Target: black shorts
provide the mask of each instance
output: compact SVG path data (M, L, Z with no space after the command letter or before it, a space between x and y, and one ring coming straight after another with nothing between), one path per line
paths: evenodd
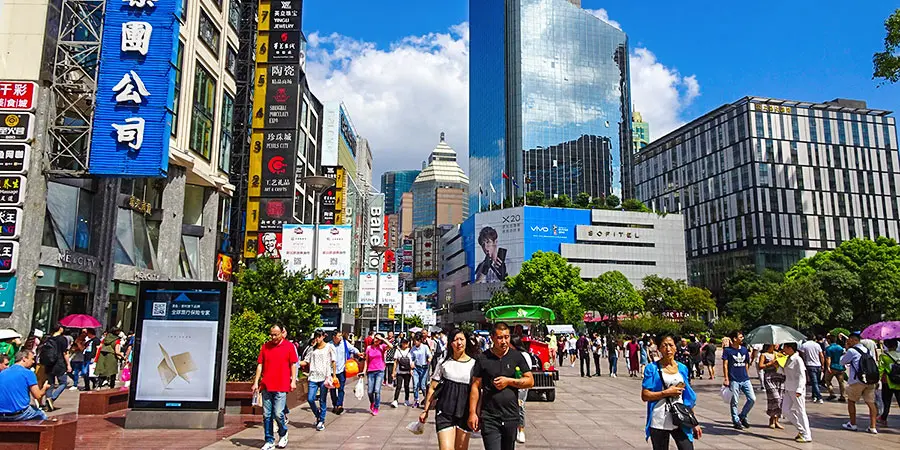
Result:
M437 414L435 417L435 423L437 432L440 432L446 429L455 427L467 432L472 433L467 423L467 418L456 418L443 414Z

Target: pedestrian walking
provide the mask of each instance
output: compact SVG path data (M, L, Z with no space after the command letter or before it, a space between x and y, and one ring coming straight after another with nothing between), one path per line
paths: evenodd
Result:
M313 336L314 342L310 349L306 352L300 365L308 371L308 389L307 400L316 421L316 430L322 432L325 428L325 422L327 411L327 381L333 377L336 371L336 355L333 347L326 344L324 331L316 330Z
M695 378L700 378L703 374L701 349L702 345L699 339L695 336L691 335L689 343L687 347L692 359L692 373Z
M547 338L549 354L549 359L551 363L557 360L557 350L558 342L557 337L552 331L548 334Z
M810 334L808 339L799 347L799 351L806 366L806 372L809 378L808 382L811 386L812 396L812 402L820 404L824 403L820 387L822 371L822 365L825 359L823 350L821 346L815 339L814 335Z
M689 367L675 360L677 348L675 338L669 334L658 337L657 344L662 356L660 360L647 366L643 373L641 400L648 403L645 432L646 439L651 441L653 450L668 450L670 440L674 440L678 450L693 450L693 439L702 437L702 429L698 426L677 426L673 420L673 404L679 403L691 409L696 405L696 395L689 382Z
M784 429L778 421L782 414L782 402L785 389L785 376L783 368L779 365L775 347L773 344L766 344L760 355L758 365L759 369L763 372L763 381L767 399L767 407L766 412L769 417L769 428L776 429Z
M370 412L373 416L378 415L380 405L382 385L384 377L385 365L384 354L394 346L386 340L383 334L377 332L373 338L373 343L364 351L365 361L364 371L358 376L362 377L364 372L367 379L368 395L370 403Z
M473 371L470 397L468 427L473 430L481 430L485 450L515 450L519 422L518 389L530 389L534 383L533 375L527 362L520 352L510 347L510 329L506 323L500 322L494 324L491 336L493 344L490 350L477 360Z
M432 408L436 411L435 423L440 450L468 449L471 430L468 424L469 404L471 392L471 381L476 358L480 352L477 341L466 336L464 332L454 328L449 335L449 349L445 358L437 364L425 400L425 407L419 418L420 422L425 423Z
M296 389L298 373L297 368L298 358L296 348L284 338L284 327L279 324L273 324L269 331L270 340L262 345L257 362L257 367L252 386L253 393L261 392L263 407L263 423L265 443L261 450L270 450L276 447L272 421L277 422L279 435L278 448L285 448L288 443L288 433L284 411L286 404L287 393ZM312 393L313 378L319 378L320 368L317 364L314 371L310 370L310 390Z
M618 357L620 349L617 341L614 336L610 335L608 339L607 351L608 355L610 377L617 377L617 365Z
M751 360L748 349L742 345L744 335L740 331L732 333L729 347L723 349L723 385L729 387L732 393L732 397L730 405L732 422L735 429L741 430L750 426L747 417L755 404L756 398L748 372L748 364ZM745 395L745 402L742 409L738 412L739 394Z
M888 417L890 412L892 399L896 397L899 406L900 404L900 349L898 349L898 339L889 339L884 341L884 345L886 350L879 358L879 368L882 378L882 395L883 411L878 420L879 425L883 426L887 426Z
M330 390L330 394L333 408L332 412L337 415L343 414L344 410L343 406L345 394L346 376L346 367L348 359L353 358L359 354L359 350L348 342L340 331L335 331L332 338L332 342L328 344L333 350L335 355L335 374L339 382L339 386Z
M590 357L591 345L590 340L582 333L576 343L576 350L577 348L580 364L580 373L581 377L585 377L585 365L587 369L587 378L591 377L590 365L591 355Z
M519 418L516 442L524 444L526 442L525 429L526 425L525 406L527 399L529 389L518 389ZM511 338L511 346L520 352L526 361L529 368L534 369L535 365L534 359L530 352L527 344L522 339L521 335L516 335ZM588 365L588 377L590 377L590 368Z
M39 402L50 388L50 383L46 380L39 389L36 375L31 369L35 362L35 355L33 351L28 349L21 349L15 355L15 363L7 369L0 371L0 422L25 421L35 419L47 420L47 416L42 410L31 404L32 397Z
M632 337L626 346L628 358L629 373L630 377L638 377L639 373L639 355L640 347L638 343L636 337Z
M571 367L575 367L577 356L577 343L578 341L575 334L570 334L567 343L567 352L569 356L569 360Z
M835 401L836 399L840 402L845 402L845 391L846 381L845 376L847 367L840 363L845 352L844 347L838 342L836 337L829 334L828 339L830 343L826 348L824 352L825 360L825 373L823 381L829 395L828 401ZM840 397L835 397L831 380L837 380Z
M5 353L0 353L0 372L9 368L10 362L10 357Z
M57 324L54 333L41 344L38 354L38 361L42 367L43 371L51 385L51 389L46 395L44 407L47 412L58 409L53 404L67 387L67 378L66 374L72 371L69 359L69 342L64 334L64 328L61 324Z
M716 345L712 337L706 337L706 343L701 352L703 356L703 363L708 373L708 380L715 380Z
M392 345L385 353L384 385L394 385L394 375L395 355L398 347L397 343L391 335L393 333L390 333L386 340Z
M843 428L852 431L858 431L856 404L861 398L868 405L870 420L868 432L877 435L877 409L875 401L875 391L878 378L876 373L873 381L870 367L874 361L873 352L860 342L860 333L852 333L847 340L847 350L841 359L841 364L849 366L849 384L847 392L849 422L842 424Z
M687 340L683 338L677 342L676 360L689 368L689 375L690 379L693 379L695 375L693 369L693 359L689 349Z
M405 406L410 406L409 400L410 394L410 385L413 369L413 359L409 345L409 339L403 338L400 342L400 348L396 350L395 357L395 364L393 369L395 382L395 390L393 402L391 404L392 408L397 408L401 388L405 393Z
M603 343L604 341L597 332L593 332L592 351L593 355L595 370L595 376L601 376L601 366L600 362L602 357L603 351Z
M415 335L412 351L413 361L413 384L415 407L418 408L421 406L419 400L420 393L424 396L427 392L427 379L428 369L431 363L433 356L428 346L424 341L424 337L421 332Z
M797 343L787 343L783 345L784 354L788 356L784 369L785 376L783 404L781 408L786 414L789 420L794 424L798 431L795 441L802 443L812 442L812 437L805 405L807 375L806 370L808 366L798 352ZM821 352L821 347L816 343L813 343L819 348Z
M640 347L639 352L639 357L640 363L639 372L642 373L649 362L649 346L648 342L650 337L642 337L639 341L639 345Z
M120 331L118 328L113 328L104 335L98 348L95 358L96 363L95 374L98 379L97 387L102 388L105 382L110 389L115 387L119 369L119 361L125 358L121 350L121 340L118 335Z
M561 335L558 341L557 348L557 354L559 362L560 367L564 365L565 359L567 354L568 340L565 335ZM483 351L485 354L488 349Z

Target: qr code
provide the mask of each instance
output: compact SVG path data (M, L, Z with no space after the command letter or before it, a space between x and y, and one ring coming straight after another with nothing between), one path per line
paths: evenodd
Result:
M153 302L152 307L151 315L154 316L162 316L162 317L166 316L166 308L167 304L163 302Z
M293 258L293 265L297 265L298 266L303 264L303 259L298 257L297 258Z

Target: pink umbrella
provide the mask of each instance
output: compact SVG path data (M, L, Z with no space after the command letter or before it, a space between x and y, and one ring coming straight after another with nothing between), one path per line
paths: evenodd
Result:
M63 327L72 328L97 328L101 327L101 323L98 320L91 316L82 314L72 314L60 320L59 322Z
M900 321L891 321L889 322L880 322L869 326L861 333L861 337L865 339L882 340L900 338Z

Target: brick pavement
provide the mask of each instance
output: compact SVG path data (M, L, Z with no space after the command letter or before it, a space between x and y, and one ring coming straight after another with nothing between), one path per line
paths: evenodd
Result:
M640 399L640 380L623 377L579 378L577 368L563 367L555 403L533 402L527 404L527 444L518 448L540 449L629 448L650 448L643 435L646 406ZM846 421L846 404L808 405L814 443L800 444L793 441L796 431L785 421L786 430L771 430L766 427L765 393L757 392L757 404L750 416L752 428L743 432L731 429L729 409L719 398L720 381L703 381L696 382L699 399L696 412L704 430L704 437L696 442L696 449L782 449L793 448L858 450L865 449L900 449L900 413L893 415L894 428L882 429L878 437L862 432L854 433L840 429L840 424ZM349 411L338 417L328 414L326 431L316 432L307 404L294 409L290 416L290 448L323 449L416 449L437 448L437 440L431 415L425 434L417 437L405 430L406 424L417 419L420 411L407 408L392 409L385 403L378 417L372 417L367 410L367 400L357 401L349 390L345 403ZM214 449L257 448L264 444L261 425L255 425L206 448ZM470 449L483 449L480 440L472 439ZM382 401L392 398L393 390L385 387Z

